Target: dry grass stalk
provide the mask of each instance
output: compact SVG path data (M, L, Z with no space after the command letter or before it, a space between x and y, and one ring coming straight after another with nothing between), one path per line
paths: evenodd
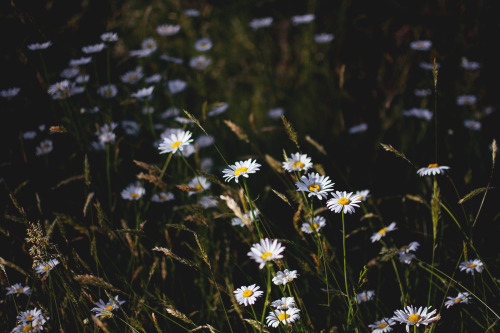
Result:
M192 120L207 136L208 134L205 130L201 125L199 122L192 114L185 110L183 110L184 112L190 120ZM206 110L206 102L204 105L204 106ZM220 104L222 104L221 102Z
M267 154L265 154L265 158L267 163L277 172L280 173L284 173L282 166L282 163Z
M380 143L381 146L387 151L389 151L395 154L399 157L404 159L405 160L409 163L416 168L416 166L402 153L397 150L392 146L387 144Z
M186 323L196 326L193 321L189 319L186 315L176 309L171 307L167 307L166 310L169 314L181 320Z
M318 142L314 140L308 135L306 135L305 138L305 140L315 147L318 151L324 155L327 155L326 151L323 146L318 143Z
M87 211L90 203L94 195L94 192L90 192L87 197L86 201L84 205L83 212L83 217L86 217Z
M484 192L489 188L484 187L482 188L478 188L472 191L466 195L458 201L458 204L462 204L467 201Z
M102 278L87 274L83 274L85 275L76 275L72 278L82 285L90 285L103 288L114 292L124 294L123 292L109 283L103 280Z
M284 115L282 115L281 118L283 122L285 129L286 132L290 140L295 143L295 144L300 151L300 149L298 142L297 135L297 134L293 128L292 124L286 119Z
M191 263L189 260L185 259L182 258L174 254L173 252L166 248L162 247L156 247L151 250L156 251L163 252L166 256L175 260L188 266L192 267L197 268L195 264Z
M249 143L249 141L248 137L240 127L229 120L224 120L225 124L236 134L239 139L244 141L247 143Z
M230 210L234 213L235 216L243 220L244 219L243 214L239 206L234 199L229 196L221 195L220 197L224 202L225 200L226 204Z

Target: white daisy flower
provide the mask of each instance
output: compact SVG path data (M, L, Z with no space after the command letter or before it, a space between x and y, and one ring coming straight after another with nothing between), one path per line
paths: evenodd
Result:
M417 242L411 242L410 244L403 246L399 249L399 258L400 262L402 262L406 264L410 264L412 260L416 257L412 252L417 250L420 244Z
M33 50L39 50L46 49L52 45L52 42L50 41L48 41L44 43L36 43L30 44L27 46L29 50L35 51Z
M433 63L425 62L420 62L419 65L420 68L429 71L433 71L434 67L434 65ZM440 64L438 63L436 63L436 68L438 69L440 68Z
M253 210L253 214L250 212L243 214L242 219L238 217L234 217L231 221L233 226L242 226L240 227L250 226L254 221L254 215L257 219L258 214L259 216L259 211L255 210Z
M274 108L269 110L267 113L268 118L272 119L273 120L277 120L281 119L281 117L284 113L284 109L279 107L278 108Z
M268 27L272 24L273 20L273 18L271 17L266 17L262 18L254 18L249 24L249 25L252 29L256 30L260 28Z
M195 141L195 145L199 146L197 147L199 148L203 148L211 146L215 141L215 139L213 136L209 135L200 135Z
M153 92L154 88L154 86L151 86L147 88L143 88L134 93L131 94L131 98L132 97L140 99L143 99L150 96Z
M117 123L111 122L111 124L105 124L99 128L99 130L95 133L98 137L100 142L105 143L103 144L110 143L114 143L116 136L114 132L112 131L117 127Z
M195 50L200 51L198 52L203 52L207 51L211 49L213 45L211 39L207 38L202 38L198 40L197 40L194 45Z
M169 56L165 54L162 54L160 57L160 59L165 61L170 62L177 64L182 64L184 62L183 59Z
M92 57L82 57L78 59L71 59L69 63L70 66L80 66L85 65L90 63L92 59Z
M96 53L100 52L107 46L103 43L98 43L98 44L87 46L82 47L82 51L87 54Z
M372 290L368 290L366 291L362 291L362 292L357 294L356 297L357 302L358 304L372 300L374 298L375 292Z
M470 61L467 58L463 57L462 57L460 66L466 70L476 70L480 68L480 64L478 62Z
M31 293L31 288L28 286L23 286L19 283L17 283L11 286L7 287L6 288L7 292L6 295L16 295L17 297L22 294L29 296Z
M309 23L311 22L315 19L315 15L313 14L304 14L306 15L301 15L293 16L291 19L293 25L296 25Z
M202 176L199 176L194 178L187 184L190 188L191 187L195 188L195 191L192 191L187 194L191 196L196 193L197 193L201 192L210 188L211 184L206 177Z
M266 238L260 240L260 243L253 244L250 250L251 251L246 254L251 258L261 265L259 265L259 269L261 269L265 266L267 262L283 258L282 252L284 251L285 247L282 246L281 243L276 240L271 240Z
M241 176L248 178L250 174L254 173L260 170L261 165L254 160L250 159L244 161L239 161L234 164L236 165L229 165L228 168L224 169L223 172L226 183L234 179L238 184L238 178Z
M180 25L165 24L158 26L156 29L157 33L161 36L171 36L177 34L180 30Z
M373 329L371 333L384 333L392 331L392 325L397 324L390 318L384 318L380 320L368 325L369 327Z
M217 103L217 105L213 106L207 114L207 116L211 116L209 117L215 116L221 114L226 111L229 105L227 105L229 104L224 102L222 103Z
M271 306L276 308L279 310L287 310L296 306L295 302L294 297L283 297L280 299L276 300L271 303Z
M18 326L17 326L10 332L14 333L29 332L37 333L42 332L44 328L43 326L50 317L44 315L40 309L35 308L35 309L24 311L19 313L17 317Z
M176 79L172 80L168 80L166 84L171 95L172 94L173 95L182 92L187 86L187 82L179 79Z
M414 50L422 51L426 51L430 49L432 45L432 42L428 40L418 40L410 43L410 48Z
M409 332L411 326L416 325L418 328L420 324L427 325L431 323L436 320L437 316L432 317L436 312L438 310L434 310L428 313L430 310L431 306L427 307L414 308L413 306L408 306L403 310L396 310L393 317L391 319L398 322L406 325L406 331Z
M309 193L307 197L315 196L321 200L324 198L326 198L329 191L333 191L333 185L335 184L330 181L328 176L319 175L318 173L311 173L302 176L300 180L295 184L297 187L297 191L304 191Z
M267 324L269 326L275 327L278 327L281 323L285 325L292 323L301 318L299 314L300 310L296 308L291 308L285 311L283 310L272 310L266 318Z
M157 73L158 74L153 74L149 76L144 79L145 83L149 83L147 84L153 83L157 83L161 81L162 77L162 75Z
M180 110L178 108L174 107L171 107L167 109L160 115L160 118L165 119L172 117L177 116L180 114Z
M484 268L483 263L478 259L470 259L472 260L468 260L465 262L460 263L459 267L461 271L465 271L467 273L474 275L475 271L479 273L481 273Z
M460 291L456 297L447 297L447 301L445 302L445 306L448 308L456 304L460 303L469 304L470 302L470 293L466 292L461 293Z
M198 17L200 15L200 11L196 9L192 8L188 9L185 9L183 12L185 16L190 17Z
M244 306L252 305L255 303L256 299L262 295L264 291L259 291L260 287L255 284L253 284L249 286L243 286L239 288L234 291L235 297L237 301L240 305L246 305Z
M291 158L289 158L284 162L283 163L283 167L286 171L290 172L297 171L306 171L314 166L311 162L311 158L309 157L305 154L296 153L291 155Z
M368 125L365 123L360 123L362 124L355 125L349 128L348 130L349 134L355 134L364 132L368 129Z
M159 193L155 193L151 198L152 201L155 202L159 202L157 203L163 202L170 201L174 199L174 197L173 193L169 192L161 192Z
M334 40L334 36L333 34L325 33L320 33L322 34L318 34L314 35L314 39L316 43L320 44L324 44L329 43Z
M358 203L362 201L359 196L355 196L352 192L348 193L344 191L336 191L336 193L332 193L333 198L327 201L327 207L332 211L336 213L340 213L341 211L345 214L349 213L350 214L355 211L355 207L359 207Z
M124 130L126 134L131 135L135 135L139 134L141 128L138 122L131 120L122 120L121 122L121 126Z
M203 70L208 67L211 63L211 59L207 57L204 55L201 55L193 57L190 60L190 67L191 67L197 70Z
M428 89L415 89L414 92L415 96L420 97L424 97L428 96L432 94L432 90L427 88Z
M313 219L312 224L308 222L303 223L301 227L301 231L310 234L317 232L326 225L326 220L324 217L320 216L315 216Z
M464 121L464 126L469 129L475 131L479 131L481 128L481 122L475 120L471 120L469 119Z
M13 87L8 89L0 91L0 96L4 98L9 99L14 97L17 96L21 89L18 87Z
M141 44L141 48L144 50L149 50L150 52L154 52L157 48L157 44L155 40L152 38L147 38L143 40Z
M80 73L80 69L77 67L70 67L61 71L60 76L65 79L70 79L76 76Z
M146 48L145 49L133 50L129 51L129 55L134 57L143 58L150 56L154 51L154 49Z
M45 274L52 270L54 267L60 263L58 259L52 259L48 261L40 264L35 268L36 273L41 274Z
M297 270L293 270L291 271L287 269L283 270L285 271L278 271L272 280L275 285L285 285L293 280L298 277Z
M372 235L371 238L372 243L377 242L375 241L380 241L381 238L385 236L387 232L392 231L397 229L396 224L396 222L392 222L390 225L381 229L377 232Z
M429 164L428 167L426 167L422 168L417 171L417 174L421 176L435 175L440 174L444 174L444 171L450 169L450 167L446 166L440 166L437 164Z
M476 96L472 95L461 95L457 97L457 105L462 105L460 106L467 105L471 105L475 104L477 100Z
M354 196L358 196L361 200L362 201L366 201L370 196L370 191L368 190L359 190L361 191L356 191L354 194Z
M413 117L426 120L428 121L432 119L433 117L433 113L427 109L419 108L413 108L409 110L404 110L402 111L402 115L408 117Z
M109 84L111 85L105 85L100 87L97 92L100 95L105 98L111 98L116 96L118 91L115 85L113 84Z
M172 152L174 154L178 152L183 150L185 146L189 145L193 140L191 137L192 133L189 131L181 131L183 132L174 133L169 136L164 138L162 144L161 142L158 148L160 150L160 154Z
M101 298L98 302L95 303L96 307L92 308L91 311L95 312L95 316L98 317L105 316L103 317L108 317L112 316L112 311L119 308L121 305L125 303L125 301L119 299L119 296L115 296L114 298L110 298L106 304Z
M48 140L41 141L39 146L36 147L36 153L35 151L36 156L39 156L49 154L53 149L53 143L51 140L47 139Z
M123 83L132 84L134 84L138 82L142 79L144 75L142 69L143 68L139 66L134 70L129 71L122 75L121 79Z
M218 203L218 202L215 198L215 197L208 195L204 196L202 196L198 201L197 203L201 206L206 209L216 207Z
M121 193L122 198L126 200L139 200L145 193L145 189L139 184L129 184Z
M115 42L119 40L118 34L114 32L108 32L101 34L101 36L100 37L102 41L107 42Z

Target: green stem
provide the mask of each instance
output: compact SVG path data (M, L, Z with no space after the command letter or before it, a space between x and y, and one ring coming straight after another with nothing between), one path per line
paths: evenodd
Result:
M345 236L345 225L344 214L343 210L341 214L342 218L342 223L343 243L343 267L345 286L346 294L348 301L348 308L349 306L348 313L348 325L349 325L351 313L351 303L349 293L348 283L347 276L346 254L346 250L345 241L346 237Z
M262 239L262 234L260 230L258 221L256 218L253 207L253 203L250 197L246 181L246 180L243 176L243 182L246 195L247 199L249 203L250 209L251 214L255 225L259 236L259 239Z

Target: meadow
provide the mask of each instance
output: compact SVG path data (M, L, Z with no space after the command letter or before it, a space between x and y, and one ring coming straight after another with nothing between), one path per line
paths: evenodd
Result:
M111 1L51 2L32 4L15 0L1 5L2 29L0 108L4 118L1 124L0 194L2 203L0 269L0 328L2 332L491 332L499 331L500 307L499 207L498 176L495 168L499 124L500 52L494 47L500 28L495 17L500 5L490 1L412 1L403 5L395 1L312 1L292 5L284 1Z

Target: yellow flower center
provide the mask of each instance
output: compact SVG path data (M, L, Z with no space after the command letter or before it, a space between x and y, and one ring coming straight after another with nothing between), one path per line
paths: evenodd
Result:
M350 200L346 198L342 198L338 200L338 204L342 205L346 205L350 203Z
M26 325L28 326L23 327L22 332L28 332L32 331L33 327L30 325Z
M421 318L422 317L417 314L413 314L408 317L408 319L409 321L415 324L421 319Z
M311 231L312 229L313 231L318 229L319 225L317 223L313 223L311 227L311 225L309 226Z
M203 187L202 186L198 184L198 185L195 186L195 189L199 191L203 189Z
M462 299L461 298L457 298L453 301L456 303L458 303L462 301Z
M245 172L249 169L246 167L241 167L237 169L234 172L235 175L240 175L240 174Z
M308 186L309 191L313 192L317 192L321 190L321 187L320 186L316 184L311 184L313 185L309 185L309 188Z
M365 300L367 299L367 296L362 296L362 299Z
M171 147L172 148L178 148L180 146L181 142L182 141L177 141L173 143Z
M136 75L132 75L129 77L129 81L133 81L137 79L137 76Z
M204 61L198 61L197 65L200 67L204 65Z
M381 323L376 327L380 329L387 327L387 324L385 323Z
M45 271L49 271L52 267L50 265L46 265L48 266L43 267L44 272Z
M111 95L112 91L111 93L111 90L104 90L104 94L107 95Z
M27 320L31 320L34 316L35 315L30 315L32 314L28 315L25 319Z
M245 290L242 295L244 296L242 297L247 297L245 298L252 296L253 294L254 293L250 290Z
M17 292L19 293L24 291L23 290L23 289L18 288L14 290Z
M468 266L470 268L475 268L477 265L473 263Z
M114 309L114 305L111 305L106 307L105 306L104 311L110 311Z
M428 168L438 168L438 164L430 164L429 163Z
M387 228L383 228L382 230L381 228L378 232L378 234L382 235L386 233L387 232Z
M283 313L279 315L278 318L281 321L283 321L291 317L289 316L291 315L285 314L287 313Z
M137 198L139 195L136 193L132 193L131 192L130 197L135 198Z
M167 198L166 195L160 194L159 196L160 200L165 200Z
M305 165L305 164L299 161L296 162L291 165L293 166L291 167L296 168L298 167L299 169L303 169Z
M268 257L272 256L272 253L270 252L264 252L261 256L261 257L263 260L267 260Z

